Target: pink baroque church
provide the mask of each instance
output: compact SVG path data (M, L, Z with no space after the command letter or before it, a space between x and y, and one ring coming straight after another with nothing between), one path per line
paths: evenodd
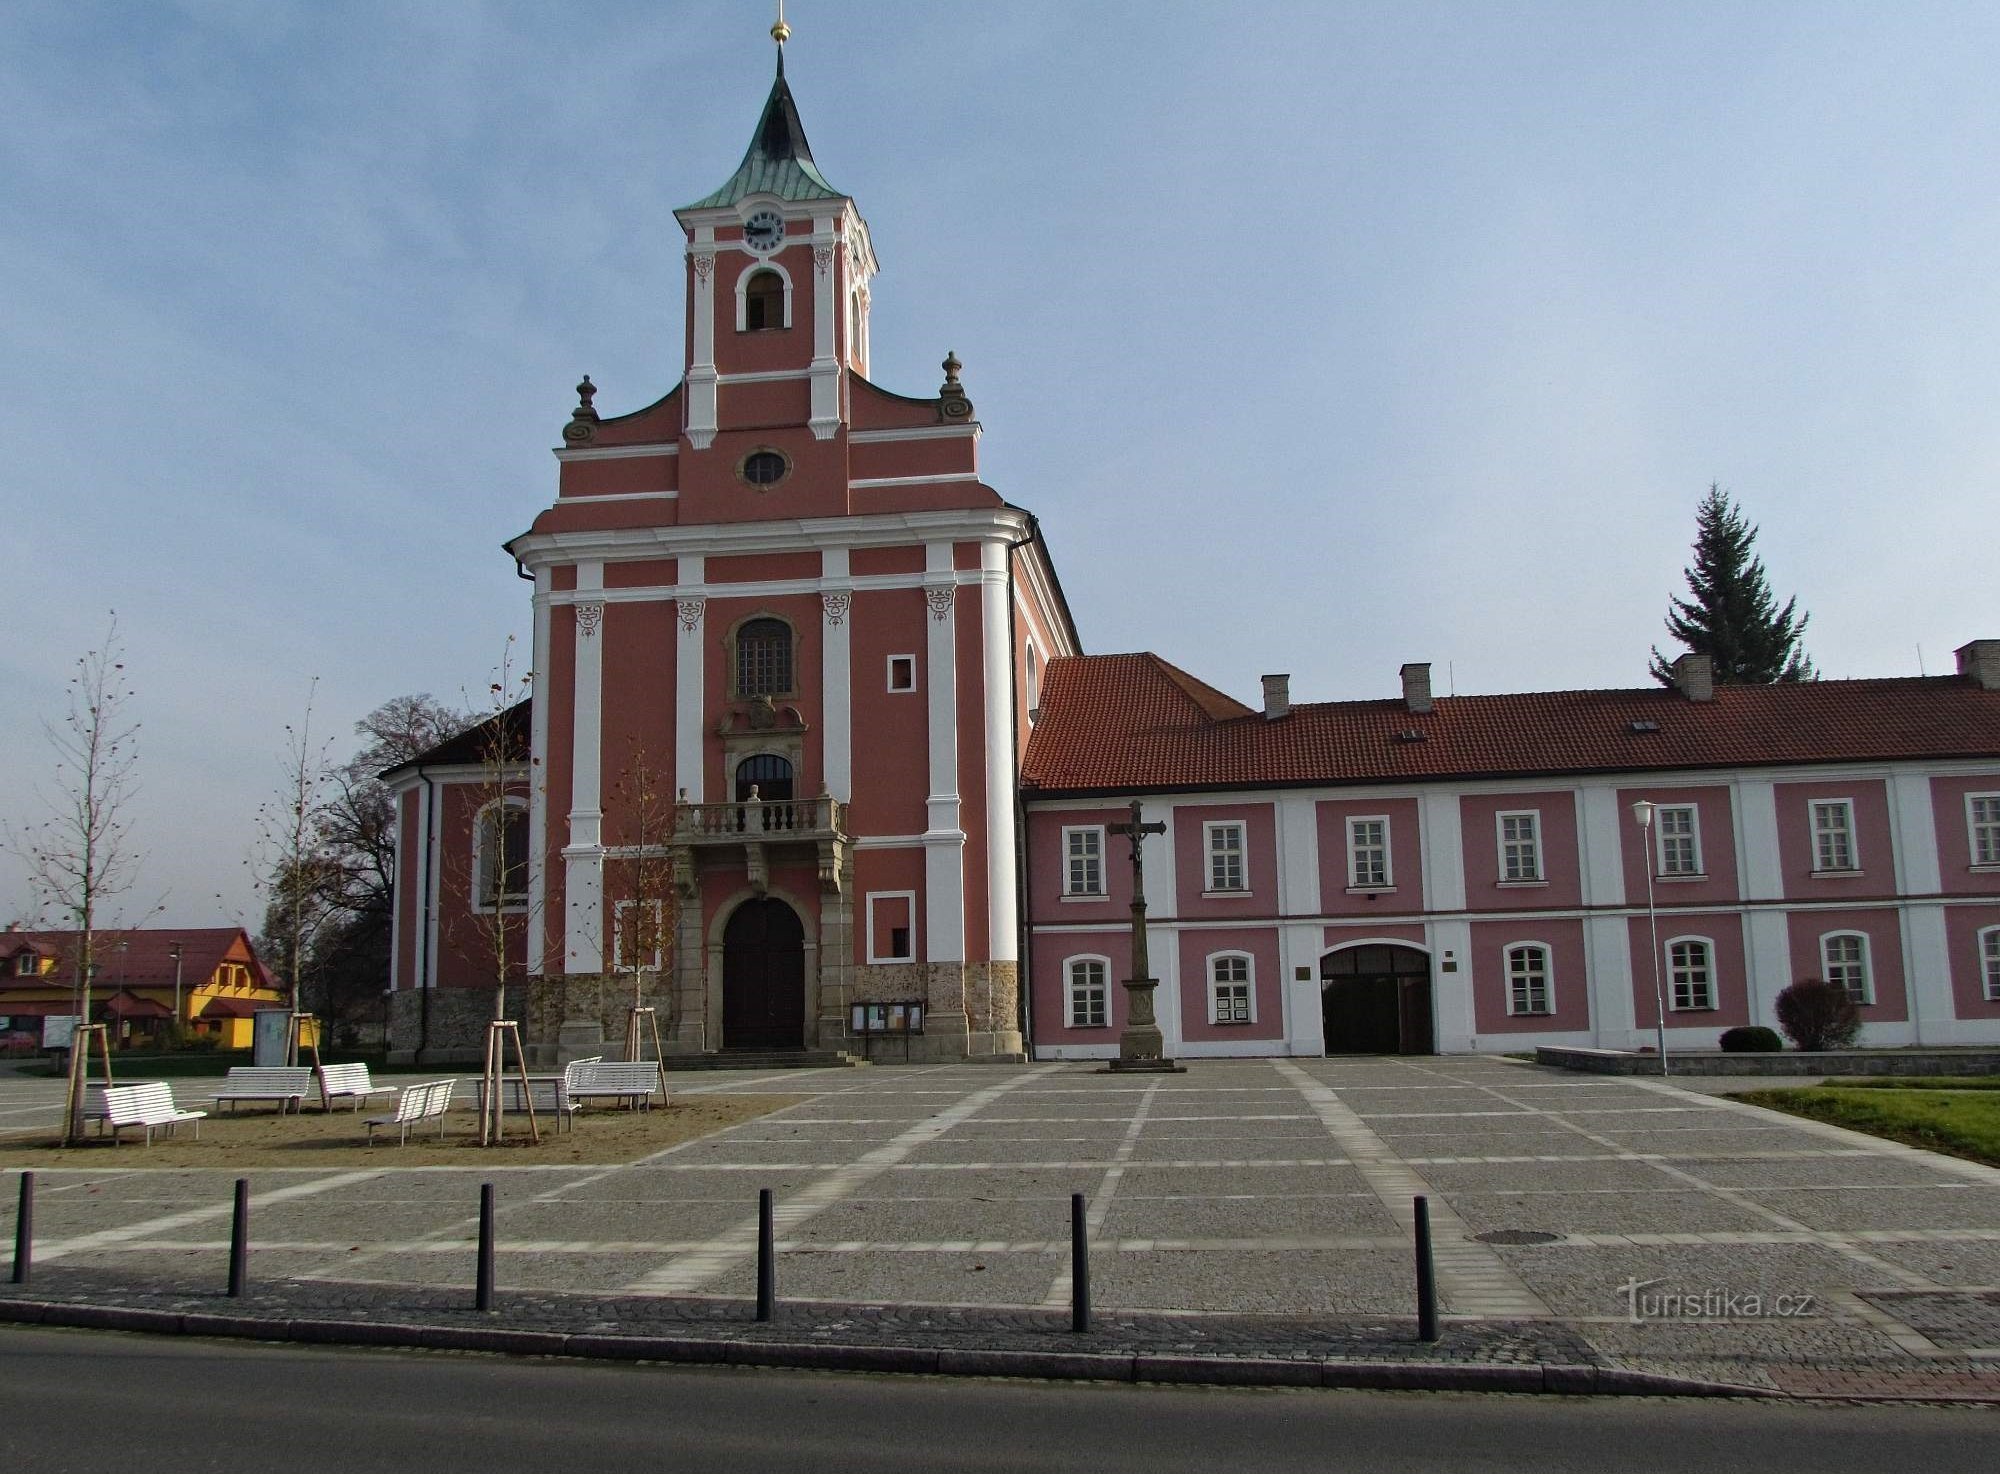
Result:
M1726 1027L1773 1023L1776 995L1798 977L1824 977L1853 994L1872 1045L2000 1044L2000 640L1970 640L1950 676L1748 687L1715 683L1705 656L1684 656L1671 687L1439 697L1423 663L1403 665L1398 697L1295 705L1283 675L1247 706L1152 654L1084 656L1036 520L978 480L979 426L951 356L936 394L900 396L867 378L875 254L864 219L816 166L782 69L778 74L744 160L723 186L677 213L688 239L683 380L649 407L604 418L587 378L562 440L557 500L508 548L534 583L534 698L389 775L400 806L392 1038L403 1057L476 1058L497 985L539 1059L615 1049L635 996L654 1009L668 1054L931 1060L1117 1056L1133 957L1130 804L1147 826L1143 901L1161 1044L1174 1057L1511 1050L1537 1045L1711 1048Z
M1078 652L1075 631L1034 518L979 480L979 423L950 356L935 394L899 395L870 381L869 331L878 261L866 221L816 164L783 70L778 74L741 164L721 186L676 213L686 235L684 377L665 397L626 415L600 415L588 379L563 437L556 502L507 546L534 585L534 699L512 714L505 791L495 785L492 725L395 772L402 830L392 1026L398 1046L433 1057L471 1047L496 983L496 933L514 916L507 947L528 1039L544 1052L592 1051L632 1003L623 944L639 937L641 979L669 1052L841 1049L863 1036L893 1046L893 1058L1022 1057L1017 773L1044 664ZM650 836L635 798L638 774L673 810ZM670 898L630 882L650 858L671 869ZM632 905L675 913L654 937L630 922Z

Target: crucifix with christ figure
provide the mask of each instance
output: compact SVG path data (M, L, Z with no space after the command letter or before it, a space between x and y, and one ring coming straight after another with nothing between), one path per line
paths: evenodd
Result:
M1110 833L1127 837L1131 845L1132 881L1131 976L1122 982L1128 998L1126 1024L1120 1035L1119 1057L1109 1065L1113 1071L1179 1072L1181 1068L1164 1055L1164 1039L1155 1017L1154 996L1158 980L1150 975L1144 884L1143 842L1147 835L1166 833L1165 822L1143 822L1141 801L1134 799L1129 806L1129 822L1108 826Z

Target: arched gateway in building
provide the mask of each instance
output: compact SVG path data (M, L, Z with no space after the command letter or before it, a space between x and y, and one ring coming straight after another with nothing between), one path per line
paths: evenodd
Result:
M1432 988L1429 956L1412 946L1370 943L1333 952L1321 957L1320 971L1326 1054L1430 1054L1435 1053Z
M804 928L796 912L782 900L764 897L747 900L730 916L723 938L723 1048L728 1049L799 1049L805 1045L805 975Z

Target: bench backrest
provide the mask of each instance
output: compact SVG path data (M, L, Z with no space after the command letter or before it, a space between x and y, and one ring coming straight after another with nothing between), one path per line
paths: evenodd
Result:
M421 1120L445 1114L448 1110L455 1083L455 1078L405 1087L399 1098L397 1111L394 1120L398 1123Z
M351 1091L368 1092L373 1089L366 1063L329 1064L320 1068L319 1073L323 1092L336 1093Z
M113 1127L138 1124L155 1124L173 1118L178 1112L169 1086L165 1081L121 1087L109 1087L103 1092L106 1114Z
M310 1067L272 1067L237 1066L229 1068L222 1093L247 1092L304 1096L310 1088L311 1072Z
M613 1061L595 1060L574 1062L566 1072L566 1085L572 1093L597 1090L628 1091L657 1089L660 1079L660 1064L653 1061Z

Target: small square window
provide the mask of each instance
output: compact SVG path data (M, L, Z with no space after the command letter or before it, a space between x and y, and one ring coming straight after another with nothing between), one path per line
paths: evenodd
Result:
M895 926L890 929L890 955L895 958L906 959L910 957L910 929L906 926Z
M1702 875L1697 809L1692 805L1664 806L1656 807L1655 820L1657 874L1663 877Z
M1814 801L1810 807L1813 848L1813 868L1815 872L1839 872L1857 870L1852 803L1844 800Z
M1218 822L1205 825L1208 857L1208 878L1207 889L1211 892L1237 892L1248 890L1245 857L1245 828L1241 822Z
M1381 817L1355 817L1348 820L1349 880L1351 888L1362 889L1387 888L1391 883L1389 856L1388 819Z
M1062 831L1066 868L1063 894L1071 896L1105 896L1103 857L1105 830L1100 826L1073 828L1066 828Z
M1539 811L1534 811L1501 812L1498 816L1500 852L1500 878L1503 882L1524 883L1541 881L1543 876L1539 846Z
M1972 863L1979 866L2000 866L2000 794L1975 794L1968 797L1968 813L1971 843Z
M887 690L892 693L902 693L913 692L916 688L916 660L914 655L904 654L888 656L887 669Z

